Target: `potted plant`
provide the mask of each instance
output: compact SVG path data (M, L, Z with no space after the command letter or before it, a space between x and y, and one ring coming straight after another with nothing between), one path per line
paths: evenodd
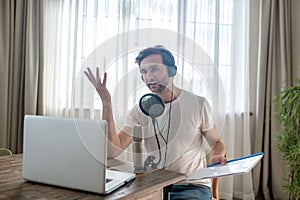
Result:
M278 146L279 151L282 153L283 159L287 162L288 170L287 178L288 184L284 186L288 191L291 199L300 199L300 80L298 80L296 85L283 88L280 92L275 98L275 101L277 106L278 112L277 114L280 126L280 132L276 135L276 139Z

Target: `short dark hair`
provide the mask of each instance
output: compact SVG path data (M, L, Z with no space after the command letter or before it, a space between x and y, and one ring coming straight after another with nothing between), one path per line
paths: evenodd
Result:
M147 48L140 51L138 56L136 57L135 61L139 66L140 68L140 63L141 63L143 59L150 55L160 55L162 56L163 64L167 66L171 67L175 66L175 61L173 56L172 53L163 46L161 45L155 45L157 46Z

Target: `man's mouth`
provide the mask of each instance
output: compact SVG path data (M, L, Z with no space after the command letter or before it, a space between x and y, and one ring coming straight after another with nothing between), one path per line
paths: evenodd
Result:
M147 83L148 86L157 85L159 83L155 82L151 82Z
M151 83L147 83L147 86L152 89L154 89L158 87L159 87L159 83L157 82L149 82Z
M147 83L148 88L153 92L157 92L155 93L159 92L162 92L165 88L165 86L164 86L158 82L154 81L156 82L151 82Z

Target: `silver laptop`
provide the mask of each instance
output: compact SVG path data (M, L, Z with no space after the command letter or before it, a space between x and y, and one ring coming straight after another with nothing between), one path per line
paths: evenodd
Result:
M127 183L135 178L135 174L106 169L107 157L107 122L103 120L74 119L68 118L60 118L41 116L26 115L24 119L24 138L23 161L23 176L26 180L54 185L59 186L87 191L103 194L107 194Z

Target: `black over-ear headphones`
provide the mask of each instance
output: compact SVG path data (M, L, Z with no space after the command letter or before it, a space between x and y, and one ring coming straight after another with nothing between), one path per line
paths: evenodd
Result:
M146 57L150 55L158 54L162 56L163 62L167 67L169 77L173 77L176 75L177 71L177 67L175 64L175 60L171 52L161 45L155 45L157 46L147 48L141 51L137 57L136 58L136 63L138 63L140 67L140 65L141 61ZM144 82L143 77L143 76L141 76L141 77Z
M176 75L177 71L177 66L175 65L175 61L174 57L171 52L164 47L165 46L159 45L157 45L153 48L159 49L157 50L161 51L160 55L162 56L163 60L163 62L167 67L169 77L174 77Z

